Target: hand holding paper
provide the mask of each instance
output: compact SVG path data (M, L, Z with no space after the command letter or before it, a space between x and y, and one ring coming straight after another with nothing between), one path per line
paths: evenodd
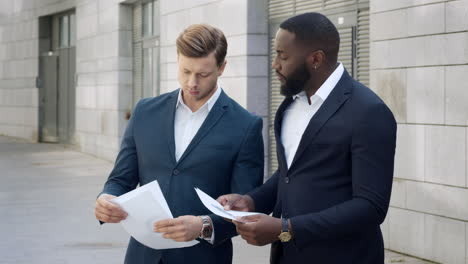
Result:
M221 204L205 193L196 187L195 190L200 199L207 209L208 209L213 213L224 218L230 219L232 220L239 221L239 217L254 215L259 214L261 213L253 212L247 212L231 210L225 210Z
M111 201L113 199L117 197L107 194L101 194L96 201L95 212L96 219L103 222L108 223L119 223L127 217L127 213L119 206Z
M251 212L255 211L255 208L254 203L251 197L247 195L233 194L228 194L218 197L217 201L223 206L225 210L233 210L238 211Z
M173 219L168 219L159 221L154 224L154 231L162 234L164 238L171 239L180 242L191 241L199 237L202 226L203 225L202 220L199 216L188 215L184 215Z
M156 180L143 186L114 199L112 201L124 209L128 214L127 218L120 222L125 230L134 238L141 243L149 247L156 249L164 249L190 247L200 242L197 241L181 242L177 242L170 239L163 238L161 233L157 233L153 232L153 227L154 223L161 220L173 218L172 214Z

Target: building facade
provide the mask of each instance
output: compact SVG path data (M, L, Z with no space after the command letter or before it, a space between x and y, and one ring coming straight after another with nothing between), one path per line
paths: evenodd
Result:
M467 160L468 88L468 1L401 0L387 1L370 1L370 33L371 41L370 66L370 85L390 106L398 122L396 161L391 206L384 228L387 248L443 263L468 263L468 188Z
M171 0L2 0L0 4L0 134L28 139L37 142L54 142L72 145L84 152L110 160L115 159L121 137L133 108L139 99L172 91L177 88L177 58L175 42L179 32L192 23L209 23L223 30L228 40L227 68L219 81L225 92L250 111L262 117L264 122L266 177L277 167L272 127L273 116L282 98L270 66L274 36L280 22L293 15L311 11L324 13L335 23L341 35L340 60L354 78L367 85L383 98L393 111L398 123L398 137L394 184L390 210L382 228L387 248L443 263L468 263L468 169L468 0Z

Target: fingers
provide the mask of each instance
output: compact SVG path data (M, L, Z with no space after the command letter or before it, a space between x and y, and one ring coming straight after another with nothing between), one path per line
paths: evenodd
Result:
M256 223L253 222L247 223L237 221L233 221L234 225L235 223L236 229L237 231L243 233L250 232L254 231Z
M100 197L96 202L96 207L100 208L104 208L111 211L116 215L120 215L122 216L127 215L125 211L118 205L111 202L107 199L104 197Z
M183 219L178 218L174 219L170 219L158 221L154 225L153 231L155 232L162 233L162 236L167 239L171 239L180 242L186 241L190 241L195 239L197 234L193 234L190 230L189 224L184 222Z
M230 210L232 202L231 200L233 195L222 195L224 196L220 196L217 200L224 208L226 210Z
M235 221L232 222L236 225L236 230L239 235L245 240L248 242L251 241L253 241L256 236L255 232L256 228L256 224L252 223L243 223Z
M258 226L258 222L256 223L252 222L248 223L243 223L234 221L236 225L236 229L241 238L245 240L248 244L252 245L259 246L265 245L265 243L261 242L259 235L257 233Z
M180 219L177 218L173 219L168 219L162 220L155 222L153 226L155 232L164 232L159 230L165 230L170 227L176 226L183 225L183 221Z
M215 200L218 202L222 205L224 206L227 201L228 201L227 196L229 195L223 195L219 197Z
M96 200L95 209L95 218L103 222L110 223L117 223L123 220L127 217L127 213L117 205L110 202L108 201L111 199L115 197L115 196L103 194Z
M154 233L155 232L162 233L170 235L183 232L185 231L185 226L183 225L174 225L174 226L156 227L153 228Z
M236 203L240 200L241 200L242 196L238 194L227 194L229 195L224 195L219 197L217 200L224 208L226 210L231 210L235 208Z
M251 222L255 222L259 221L262 217L262 214L255 214L257 215L252 215L248 216L238 217L237 220L239 222L246 223Z
M119 216L115 216L107 214L106 214L99 212L96 211L95 213L96 219L102 221L102 222L111 223L118 223L123 220L125 219L125 217Z

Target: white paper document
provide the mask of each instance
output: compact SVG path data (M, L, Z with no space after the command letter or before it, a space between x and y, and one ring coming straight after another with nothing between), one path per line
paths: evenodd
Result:
M237 217L249 216L250 215L260 214L261 213L253 212L246 212L230 210L225 210L221 204L204 192L197 188L195 188L195 190L200 199L206 208L207 208L213 213L224 218L225 218L238 221Z
M120 222L124 229L135 239L146 246L156 249L180 248L192 246L200 242L195 240L187 242L177 242L171 239L167 239L163 238L161 233L157 233L153 231L153 225L156 221L173 218L172 214L162 193L157 180L154 181L125 194L111 200L113 202L119 205L128 215L126 219Z

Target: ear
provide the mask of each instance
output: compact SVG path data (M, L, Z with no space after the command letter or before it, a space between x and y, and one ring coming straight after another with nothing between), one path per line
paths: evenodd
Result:
M222 65L218 68L218 77L222 75L224 71L225 67L227 63L227 61L225 60Z
M310 53L309 54L306 58L306 63L309 69L314 70L316 70L320 68L325 62L325 53L321 50L317 50Z

